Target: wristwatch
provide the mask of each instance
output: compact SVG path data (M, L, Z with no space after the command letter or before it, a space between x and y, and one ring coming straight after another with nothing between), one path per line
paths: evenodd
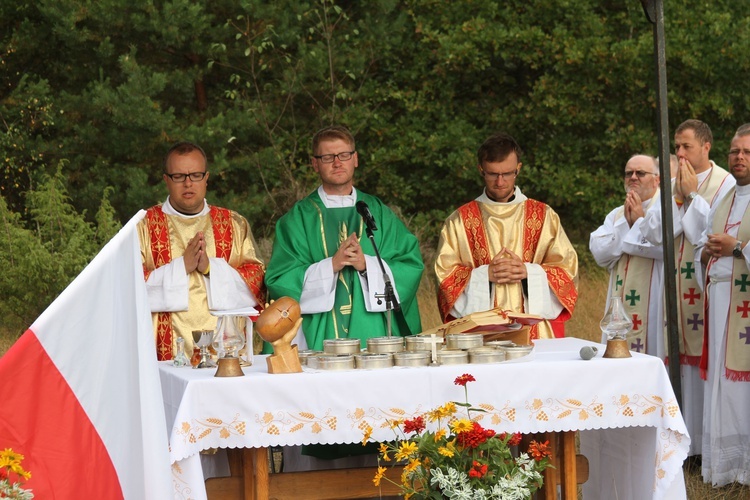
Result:
M691 203L696 198L699 196L697 192L693 191L694 192L690 192L687 196L687 198Z
M741 259L743 258L742 247L742 241L738 241L735 246L732 253L734 257Z

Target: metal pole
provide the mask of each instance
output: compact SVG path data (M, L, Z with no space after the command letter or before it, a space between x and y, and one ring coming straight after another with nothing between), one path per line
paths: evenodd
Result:
M656 67L658 103L658 125L660 176L663 251L664 259L664 272L665 314L667 330L667 347L669 374L670 380L679 405L682 409L682 399L679 348L675 259L672 217L670 162L670 145L668 115L666 64L664 21L663 0L640 0L647 18L654 26L654 48Z

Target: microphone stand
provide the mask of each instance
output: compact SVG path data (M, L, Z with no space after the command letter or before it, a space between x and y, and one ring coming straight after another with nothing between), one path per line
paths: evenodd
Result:
M400 305L397 300L393 286L389 276L386 270L374 238L373 232L369 224L365 224L366 233L371 242L383 276L383 280L385 284L385 289L383 294L375 294L378 304L382 304L381 299L385 298L386 304L386 312L387 334L388 338L392 336L392 310L400 311Z

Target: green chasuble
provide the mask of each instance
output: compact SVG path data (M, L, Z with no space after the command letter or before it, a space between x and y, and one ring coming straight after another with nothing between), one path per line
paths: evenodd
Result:
M362 220L354 207L326 208L316 190L298 203L277 222L275 241L265 277L270 298L275 299L285 296L300 300L305 273L309 266L335 254L341 242L353 232L359 236L364 254L376 256L372 244L365 233ZM421 326L416 295L423 269L423 264L417 240L394 213L377 198L357 190L357 200L366 201L379 228L373 233L381 257L390 267L401 306L401 312L392 311L392 335L397 336L420 333ZM303 311L303 329L309 349L322 350L324 339L343 338L359 338L364 349L367 338L387 336L386 312L370 312L366 310L361 283L354 268L347 266L338 273L334 309L323 313L307 314ZM384 290L375 290L380 294Z

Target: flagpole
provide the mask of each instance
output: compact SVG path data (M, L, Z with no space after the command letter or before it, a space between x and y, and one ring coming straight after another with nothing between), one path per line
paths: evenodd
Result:
M667 330L667 349L670 380L679 405L682 410L681 372L680 367L678 321L677 316L674 242L672 218L670 160L670 148L668 112L666 63L663 0L640 0L646 17L653 25L655 61L656 65L658 108L658 119L657 126L659 143L660 187L661 192L662 234L664 262L664 272L665 314Z

